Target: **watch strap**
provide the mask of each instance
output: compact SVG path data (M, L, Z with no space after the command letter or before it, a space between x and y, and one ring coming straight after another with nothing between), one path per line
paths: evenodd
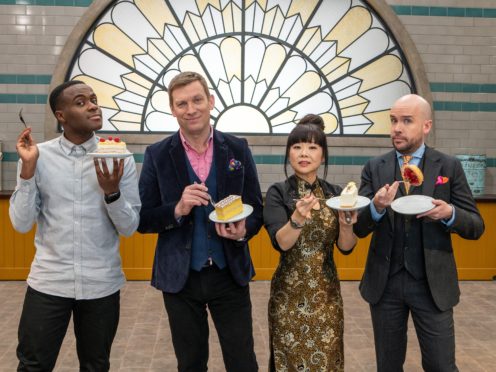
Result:
M120 190L118 191L104 196L104 201L105 199L106 204L109 204L119 199L120 195L121 195Z
M292 215L289 220L290 224L291 227L295 229L301 229L303 228L305 224L300 224L293 220Z

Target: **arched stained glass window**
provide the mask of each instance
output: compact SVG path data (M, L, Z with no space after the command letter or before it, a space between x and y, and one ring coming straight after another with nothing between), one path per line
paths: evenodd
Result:
M82 41L65 78L83 80L95 89L104 113L104 131L132 133L172 132L179 128L169 109L167 87L172 77L182 71L193 70L205 76L217 102L211 115L212 125L225 132L249 134L287 134L306 113L320 114L324 119L326 133L334 135L387 135L389 131L389 109L396 98L415 90L409 67L398 44L383 21L365 1L354 0L142 0L128 1L120 0L111 3L93 25Z

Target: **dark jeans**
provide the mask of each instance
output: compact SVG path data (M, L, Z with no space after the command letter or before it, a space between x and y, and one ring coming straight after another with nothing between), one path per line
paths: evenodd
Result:
M207 305L211 315L217 331L223 355L226 372L253 372L258 370L254 347L249 286L242 287L236 284L227 268L220 270L213 266L198 272L192 270L185 286L182 291L176 294L164 293L164 302L168 315L174 349L178 362L178 371L183 372L198 372L207 371L207 366L209 351L208 341L209 333Z
M45 294L28 287L26 293L18 331L19 343L17 349L17 356L19 360L18 371L40 372L53 371L72 313L76 340L77 352L80 364L80 371L97 372L109 370L110 366L109 358L112 344L118 326L120 306L120 291L109 296L92 300L78 300Z
M455 361L455 338L453 314L453 310L441 311L435 306L426 280L417 280L403 270L390 278L382 298L379 303L370 306L374 331L377 365L377 372L398 372L403 371L403 365L405 361L407 342L408 319L411 312L422 355L422 365L424 370L430 372L448 372L458 371Z

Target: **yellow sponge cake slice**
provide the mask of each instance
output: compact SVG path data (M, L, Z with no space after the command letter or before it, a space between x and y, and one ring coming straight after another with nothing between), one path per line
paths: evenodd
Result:
M218 220L228 220L243 212L243 206L241 196L237 195L230 195L215 204L215 209Z

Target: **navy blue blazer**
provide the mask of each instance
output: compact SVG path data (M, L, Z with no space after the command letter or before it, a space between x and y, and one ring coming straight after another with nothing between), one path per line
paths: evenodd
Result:
M142 203L138 231L142 233L158 233L151 284L164 292L177 293L183 288L189 275L192 238L193 234L193 215L184 216L179 223L174 217L174 210L181 197L184 188L190 184L187 168L186 155L178 132L167 138L146 148L139 183L140 196ZM257 234L261 227L263 220L262 216L263 210L262 197L255 164L246 140L214 130L213 139L217 177L218 201L231 194L241 195L243 203L251 205L255 210L246 220L247 238L245 242L239 242L228 239L221 238L227 265L235 281L241 286L247 285L255 273L249 251L247 240ZM233 171L229 170L228 164L231 159L241 161L241 167Z

